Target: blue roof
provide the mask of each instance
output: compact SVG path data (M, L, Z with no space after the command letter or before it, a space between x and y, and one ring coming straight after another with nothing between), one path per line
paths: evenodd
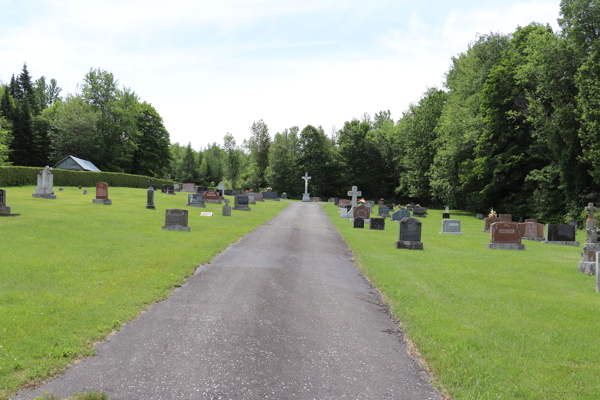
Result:
M64 161L65 159L70 158L75 162L83 169L87 171L100 172L101 172L92 162L75 157L70 155L70 156L65 157L65 158L55 165L55 167Z

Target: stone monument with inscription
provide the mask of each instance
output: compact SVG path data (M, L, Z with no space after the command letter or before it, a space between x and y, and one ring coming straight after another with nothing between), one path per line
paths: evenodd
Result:
M151 186L149 186L147 190L147 202L146 209L152 209L152 210L156 209L154 202L154 198L155 192L154 188Z
M421 229L422 225L421 221L415 218L404 218L400 221L399 228L399 238L396 244L396 249L423 250L424 246L421 240Z
M39 172L37 176L37 180L36 193L31 196L37 198L52 199L56 199L56 196L53 192L53 179L52 168L47 165L44 169Z
M237 195L236 197L235 195L235 200L233 210L250 211L251 209L249 206L249 200L248 196L241 195Z
M164 226L162 226L162 230L184 231L188 232L192 230L188 226L188 211L180 209L166 209L165 212Z
M521 244L521 235L519 230L519 226L517 223L500 221L490 225L490 242L486 244L486 248L490 249L513 250L525 250L525 245Z
M441 227L440 234L446 234L461 235L465 234L461 231L460 223L460 220L452 219L443 219L441 222Z
M596 210L593 203L589 203L585 209L588 213L588 217L586 223L586 238L581 255L583 259L579 264L579 271L587 275L596 275L596 254L600 249L600 243L598 243L597 222L594 217L594 213Z
M19 216L21 214L13 214L12 211L12 207L6 205L6 190L4 189L0 189L0 216L11 217L15 216Z
M204 195L202 194L194 193L196 194L188 194L188 202L187 206L204 208L206 207L204 203L205 203Z
M105 182L101 182L96 184L96 199L91 200L93 203L98 204L111 205L113 201L108 198L108 183Z
M232 214L232 210L231 206L228 205L229 201L228 199L224 199L224 203L225 203L222 208L222 216L231 216Z
M541 243L546 244L569 245L579 247L581 242L576 241L576 226L569 224L546 224L545 240Z

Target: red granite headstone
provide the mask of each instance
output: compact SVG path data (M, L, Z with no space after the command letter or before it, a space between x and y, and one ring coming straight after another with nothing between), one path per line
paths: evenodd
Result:
M496 217L489 217L484 219L484 230L489 231L491 224L496 222L500 222L502 221L500 218Z
M96 199L100 199L104 200L108 199L108 183L104 182L102 182L96 184Z
M216 200L216 201L220 200L220 196L219 192L215 191L207 191L205 192L204 193L204 197L205 201L208 200Z
M519 230L520 228L521 237L536 238L543 238L544 234L544 225L534 222L527 222L523 223L519 223Z
M510 214L499 214L498 217L501 220L507 222L512 222L512 215Z
M535 219L525 219L524 223L525 221L525 223L532 222L536 223L538 221Z
M518 223L506 222L494 222L490 227L490 243L520 243L521 237Z
M365 206L359 206L354 208L353 215L354 218L358 218L369 219L370 215L369 210L369 208Z

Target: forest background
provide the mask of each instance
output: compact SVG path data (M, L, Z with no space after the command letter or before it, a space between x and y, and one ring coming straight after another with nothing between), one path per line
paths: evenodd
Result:
M303 173L310 172L309 193L322 198L342 196L355 184L366 198L406 203L410 201L429 206L446 206L485 213L491 208L520 217L532 217L544 222L565 222L578 219L585 204L600 201L600 8L599 1L563 0L560 7L559 33L547 25L532 23L509 34L491 33L478 36L464 52L452 58L443 89L430 88L395 121L388 109L347 121L342 129L325 132L321 126L291 127L271 136L266 121L258 120L250 125L251 137L238 144L230 133L225 134L222 144L214 143L200 150L177 143L172 144L159 112L149 103L141 100L131 88L121 87L111 72L100 69L90 69L75 93L62 97L57 81L43 77L33 80L26 65L8 83L0 85L0 165L37 166L53 165L70 154L91 161L103 171L124 172L214 186L224 179L227 187L258 190L267 187L297 199L304 191ZM201 132L201 117L197 129Z

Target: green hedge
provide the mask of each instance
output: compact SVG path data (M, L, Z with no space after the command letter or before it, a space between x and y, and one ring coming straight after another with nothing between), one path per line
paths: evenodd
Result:
M148 177L121 173L103 172L77 171L58 169L53 169L52 171L54 178L53 182L54 186L74 186L95 187L97 182L107 182L109 186L116 187L148 188ZM37 185L37 175L44 168L36 167L12 167L0 167L0 187ZM163 185L177 183L169 180L152 178L154 183L159 189Z

